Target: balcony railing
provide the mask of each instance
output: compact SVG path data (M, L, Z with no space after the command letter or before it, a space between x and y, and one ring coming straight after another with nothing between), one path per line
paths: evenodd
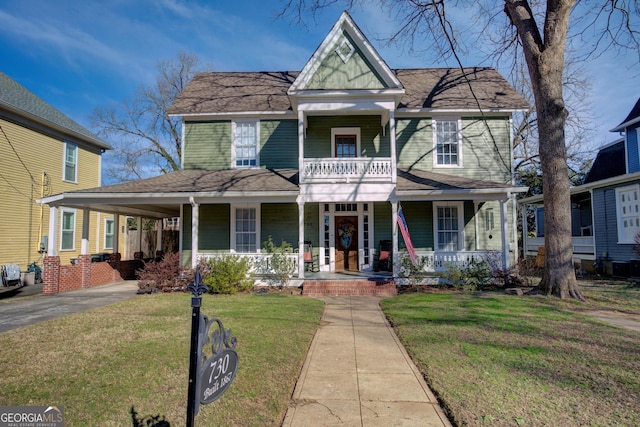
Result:
M390 158L385 158L378 157L374 158L310 158L304 159L303 176L303 182L311 183L314 182L390 182L392 178L392 163Z

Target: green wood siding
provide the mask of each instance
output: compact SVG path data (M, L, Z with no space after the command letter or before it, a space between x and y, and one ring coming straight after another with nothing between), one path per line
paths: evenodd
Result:
M509 121L505 118L486 118L483 122L483 118L466 118L462 120L463 146L463 167L460 173L467 177L483 179L503 183L511 183L511 162Z
M216 204L212 205L201 205L199 211L199 226L198 249L201 251L228 251L230 247L230 206L227 204Z
M332 128L346 127L355 127L360 128L361 136L361 149L359 155L362 157L390 157L390 143L388 125L384 134L380 120L380 116L312 116L308 118L307 135L305 141L304 153L306 158L316 158L331 157L332 148L331 131Z
M209 121L207 122L185 122L184 145L184 169L201 169L212 170L229 169L231 166L231 121Z
M374 214L374 239L373 246L377 248L380 240L392 240L392 219L391 204L387 202L377 202L373 204Z
M463 167L434 167L433 150L432 118L396 119L396 143L398 167L402 169L417 169L505 183L509 183L511 179L509 122L506 117L502 118L462 118L462 159Z
M298 124L297 120L264 120L260 122L260 139L261 143L260 154L260 165L264 167L273 168L298 168Z
M284 241L290 244L293 248L297 248L298 242L298 206L294 203L288 204L261 204L261 240L266 241L270 235L275 245L278 246ZM259 245L262 246L262 241Z
M318 247L320 243L319 230L319 214L320 204L316 203L306 203L304 209L304 226L305 240L311 241L314 248Z
M324 59L307 84L305 89L379 89L386 88L383 79L376 73L371 65L346 32L343 32L344 37L339 37L335 45L331 47L330 52ZM336 51L346 38L349 41L355 50L353 54L346 63L340 57Z
M416 250L424 250L428 251L433 250L434 245L433 224L433 207L432 202L423 201L419 202L401 202L402 208L413 244ZM399 232L399 239L400 247L404 248L404 242Z
M396 119L396 141L397 163L399 169L406 169L433 170L433 146L431 118L417 118L413 119Z

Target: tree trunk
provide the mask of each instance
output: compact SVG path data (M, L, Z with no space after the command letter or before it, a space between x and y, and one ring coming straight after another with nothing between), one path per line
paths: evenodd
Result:
M517 0L505 0L505 11L515 27L522 45L534 93L538 123L540 160L543 178L545 237L545 268L540 287L546 294L564 298L568 297L584 299L577 285L574 268L571 234L570 193L564 129L568 113L565 107L562 88L562 80L569 16L576 0L548 0L542 35L540 32L533 13L527 1Z

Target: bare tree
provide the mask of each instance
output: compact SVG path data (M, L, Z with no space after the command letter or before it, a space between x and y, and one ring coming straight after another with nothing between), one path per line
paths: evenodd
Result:
M180 52L175 59L160 61L157 65L158 76L154 85L139 87L132 99L123 100L120 104L95 109L91 117L93 128L114 147L114 151L107 154L105 165L105 177L111 182L120 182L148 177L179 170L182 151L180 120L168 116L167 110L194 75L199 61L192 53Z
M476 0L460 1L446 3L451 7L468 10L472 8L486 20L481 29L515 48L524 61L534 100L539 145L538 154L543 177L545 212L545 246L546 252L544 276L540 286L544 292L562 298L568 297L584 299L577 285L572 258L570 205L565 202L570 199L566 138L565 132L568 114L563 86L566 68L565 55L568 44L580 44L587 31L596 34L596 43L586 50L583 59L609 48L639 50L639 34L635 27L640 10L637 0L602 0L584 7L571 23L575 31L570 39L569 20L578 0L506 0L499 2ZM370 2L387 9L399 23L398 30L387 40L409 39L412 47L427 46L444 58L452 57L462 66L459 54L465 50L464 44L456 35L471 28L455 29L447 15L444 0L409 0L390 2L383 0L344 0L348 7ZM286 8L297 11L297 19L301 18L301 9L315 12L328 5L336 4L339 0L288 0ZM530 115L523 118L523 129L532 120ZM507 21L501 26L492 25L498 20L506 17Z

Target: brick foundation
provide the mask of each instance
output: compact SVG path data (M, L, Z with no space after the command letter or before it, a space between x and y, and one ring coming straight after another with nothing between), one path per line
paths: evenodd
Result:
M394 281L353 281L348 280L344 281L305 281L303 285L303 295L308 296L393 296L397 295L397 288Z

